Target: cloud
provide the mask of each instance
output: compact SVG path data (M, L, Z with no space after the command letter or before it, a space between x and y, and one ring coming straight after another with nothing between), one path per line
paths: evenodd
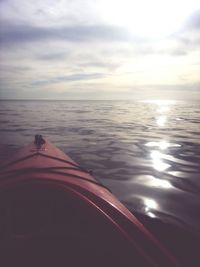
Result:
M89 74L78 73L76 74L75 74L63 76L56 77L44 80L39 80L32 82L32 85L35 86L43 86L55 84L65 82L73 82L87 80L92 80L102 78L105 76L101 73L97 73Z
M43 54L36 55L36 59L47 61L51 61L64 60L68 54L65 52L61 52L53 53L55 52L49 53L44 52Z
M190 15L188 19L185 22L179 32L175 33L173 37L174 38L187 49L191 51L195 49L199 49L200 45L200 9Z
M0 29L0 39L1 45L14 45L18 43L30 42L45 41L52 41L61 40L69 42L85 42L100 41L104 42L111 41L111 42L118 41L125 41L130 40L130 34L124 29L116 26L100 25L83 25L55 27L42 27L20 24L12 24L4 21Z
M78 64L81 67L86 68L90 67L88 68L94 68L107 69L113 71L115 71L119 66L120 68L120 62L117 63L105 61L106 60L93 60L85 61L83 60L82 62Z
M129 98L129 94L133 93L135 98L141 91L141 95L153 90L152 85L158 85L157 92L164 90L164 84L169 84L165 90L175 91L177 87L184 91L190 90L190 85L198 83L200 50L199 11L195 13L185 22L184 27L173 35L162 37L149 34L145 38L140 31L152 16L145 16L145 11L141 7L141 14L138 14L141 25L137 24L124 26L115 26L123 24L112 23L112 16L108 20L103 18L105 11L109 16L109 2L104 1L108 8L100 13L96 5L102 1L62 0L57 1L51 0L36 0L32 1L20 0L0 0L1 7L0 22L0 47L1 51L0 58L0 92L3 92L4 96L21 98L25 97L44 98L54 98L58 95L62 97L83 98L107 97L112 98ZM184 90L182 85L188 83ZM194 85L195 90L198 91L198 86ZM142 26L142 19L146 20ZM143 85L145 89L143 93L142 89ZM133 23L130 17L130 24Z
M92 0L94 1L86 0L57 0L59 1L51 0L36 0L32 1L22 0L4 0L1 5L1 11L0 9L2 19L27 25L34 25L46 27L49 27L57 25L82 25L86 23L92 24L96 21L100 21L98 15L95 11L96 2L100 0Z
M10 64L6 64L8 65L0 65L0 75L2 72L6 73L4 72L11 73L23 73L24 71L33 70L28 66L14 66Z
M189 18L186 22L184 26L187 31L187 29L192 30L196 30L200 32L200 9L196 11L189 17Z

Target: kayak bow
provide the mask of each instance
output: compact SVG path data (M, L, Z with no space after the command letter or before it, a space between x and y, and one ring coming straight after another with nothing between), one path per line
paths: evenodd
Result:
M33 143L21 149L12 157L1 165L0 170L0 211L2 219L0 223L0 245L2 256L0 260L6 261L7 265L18 262L23 266L75 266L135 266L139 267L152 266L180 266L172 254L162 245L158 241L114 195L89 172L80 166L64 153L42 137L37 135Z

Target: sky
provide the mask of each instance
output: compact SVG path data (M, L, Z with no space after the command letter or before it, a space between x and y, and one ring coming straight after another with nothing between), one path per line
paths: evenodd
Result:
M194 0L117 0L0 0L0 99L7 99L140 99L200 99L200 0Z

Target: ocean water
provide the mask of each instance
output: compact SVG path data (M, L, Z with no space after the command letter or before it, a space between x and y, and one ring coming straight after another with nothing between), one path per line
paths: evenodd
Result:
M35 134L41 134L67 153L76 161L83 166L93 171L94 175L116 195L132 212L145 217L152 221L160 220L166 223L176 225L196 234L200 234L200 102L154 101L50 101L17 101L0 101L0 159L7 157L21 147L32 141Z

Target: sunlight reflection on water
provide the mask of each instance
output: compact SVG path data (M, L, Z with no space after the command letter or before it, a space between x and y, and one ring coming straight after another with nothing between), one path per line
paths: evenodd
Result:
M161 172L167 170L171 165L164 162L163 159L165 155L163 152L161 154L160 150L164 150L167 149L172 146L176 146L176 144L171 144L165 140L161 140L160 142L152 142L152 141L145 144L146 146L151 148L152 147L157 148L157 150L154 150L156 149L150 151L150 156L152 160L152 164L154 169ZM176 103L175 101L161 100L156 100L148 102L156 105L156 123L158 127L165 127L168 119L167 113L170 112L171 108L171 106L175 104ZM165 115L160 115L160 113L165 113ZM157 115L158 112L158 117Z
M150 180L148 183L149 186L162 188L167 189L171 188L173 187L169 181L161 179L153 178L155 179Z
M162 159L164 155L165 154L163 154L158 151L152 151L150 155L152 159L153 163L153 165L154 169L155 169L159 171L163 171L170 167L170 165L166 163L163 162Z
M177 101L176 100L162 99L153 99L149 100L142 100L141 102L152 104L155 104L159 106L159 107L168 106L176 104Z
M159 142L149 142L145 144L146 146L151 147L158 147L163 150L169 147L170 145L167 141L163 140Z
M181 146L180 144L170 143L165 140L161 140L160 142L156 142L150 141L152 142L147 142L145 145L149 147L157 147L162 150L164 150L168 148L175 147L181 147Z
M157 125L162 127L163 125L164 127L167 121L167 116L160 116L156 118L156 121Z
M155 200L147 198L144 198L145 210L146 214L151 217L154 218L157 216L151 211L154 210L158 209L158 204Z
M140 184L144 184L149 187L153 187L161 189L172 189L173 187L172 185L168 180L160 178L157 178L152 175L142 175L144 176L140 176L135 179L135 183Z
M157 110L158 113L162 113L166 112L170 110L170 107L165 105L164 106L160 106Z

